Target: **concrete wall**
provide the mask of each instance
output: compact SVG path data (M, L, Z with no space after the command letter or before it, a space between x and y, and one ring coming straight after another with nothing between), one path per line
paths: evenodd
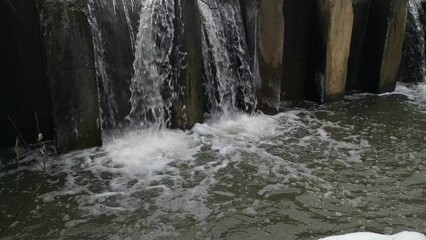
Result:
M258 95L259 107L262 111L269 112L273 111L278 105L280 101L281 87L283 54L284 34L283 0L261 0L258 19L258 50L259 70L261 79L261 84Z
M320 101L325 102L342 99L345 93L348 63L353 24L353 8L351 0L317 0L317 7L318 35L317 38L317 67L315 79L317 84Z
M203 83L203 65L201 47L201 19L196 0L181 0L181 19L179 19L183 24L183 30L178 26L175 27L179 32L183 31L182 42L182 50L187 53L184 62L185 68L180 69L180 77L175 88L177 91L177 98L174 103L172 117L172 126L176 128L188 129L193 127L195 123L199 123L203 121L206 104L206 100L205 91Z
M400 64L402 47L406 22L407 8L407 0L389 0L387 1L371 1L369 21L367 31L367 35L362 77L363 81L362 85L363 91L378 93L389 92L394 90L396 85L398 71Z
M87 1L81 0L58 1L54 0L41 0L40 6L42 27L45 33L44 38L48 66L49 80L56 134L58 153L64 153L79 149L102 145L98 93L96 75L92 32L86 15L87 11Z
M98 74L103 123L103 128L108 129L115 128L123 123L131 108L129 100L131 95L130 90L130 81L134 74L133 66L134 58L134 43L138 29L139 13L141 6L139 1L126 0L113 2L109 0L95 0L90 2L91 12L91 20L94 28L95 42L95 47L98 64ZM128 22L132 23L129 26Z

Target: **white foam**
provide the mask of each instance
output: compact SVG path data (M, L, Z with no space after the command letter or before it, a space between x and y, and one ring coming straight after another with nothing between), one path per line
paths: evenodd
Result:
M423 234L415 232L401 232L397 234L393 235L385 235L367 232L360 232L358 233L352 233L338 236L334 236L318 239L321 240L426 240L426 238Z
M410 100L422 103L426 103L426 83L421 83L414 85L402 84L404 83L398 83L396 87L395 93L403 94L403 95L407 96Z
M150 174L163 169L171 162L175 160L192 160L194 155L199 151L199 144L189 133L178 130L163 130L158 132L154 132L149 130L139 131L131 132L122 137L114 139L106 143L103 148L114 163L120 164L129 171L138 170L139 171L143 170Z
M226 137L237 138L239 137L249 139L258 139L263 137L272 136L276 133L276 129L279 123L275 117L262 114L250 115L239 113L226 117L222 117L219 121L211 123L196 124L193 129L194 132L200 135L208 135L218 137Z

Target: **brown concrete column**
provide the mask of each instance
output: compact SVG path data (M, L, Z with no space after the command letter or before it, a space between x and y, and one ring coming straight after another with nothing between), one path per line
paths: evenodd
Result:
M318 45L317 67L315 79L316 81L321 102L325 102L342 99L345 92L348 62L351 40L353 24L353 13L352 0L318 0L317 5L319 29Z
M270 112L278 106L280 100L283 54L284 31L283 0L261 0L258 19L258 48L259 70L261 78L261 85L258 91L259 107L262 111Z
M408 0L392 0L380 1L371 1L370 16L367 33L366 48L364 60L363 81L363 89L368 92L379 93L394 91L396 84L400 62L404 35L406 22L407 8L407 4Z

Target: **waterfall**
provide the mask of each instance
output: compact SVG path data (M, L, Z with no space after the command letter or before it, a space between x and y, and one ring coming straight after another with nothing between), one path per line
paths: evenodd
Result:
M131 107L129 102L130 94L129 84L134 72L132 64L135 56L134 49L141 2L134 0L90 0L88 5L89 13L89 23L91 24L93 35L95 56L99 86L103 128L114 128L121 125L128 114Z
M249 56L242 19L239 1L207 1L199 0L198 2L200 11L203 19L203 36L202 40L203 48L203 58L206 78L206 88L212 115L219 114L228 115L239 107L246 111L250 110L255 104L255 100L253 92L253 75L251 72Z
M175 0L158 1L152 0L91 0L89 4L89 19L94 37L95 51L101 98L103 128L115 128L122 125L131 125L144 128L153 127L160 128L166 125L170 119L170 108L175 94L173 89L176 81L179 77L179 68L183 68L182 61L184 54L180 50L179 29L174 26L181 25L180 20L179 1Z
M424 12L420 0L410 0L408 4L407 15L407 21L405 34L404 39L404 43L399 76L399 80L403 82L423 82L426 78L426 70L425 47L425 30L423 24L426 22Z
M91 0L89 4L89 17L94 37L96 60L101 96L103 127L108 129L129 126L140 128L160 129L171 125L176 108L186 109L186 105L173 106L184 93L190 95L190 91L184 89L191 86L180 86L187 73L182 74L188 68L186 59L187 53L184 37L185 25L182 19L182 8L180 0ZM201 94L207 96L210 116L220 117L239 110L250 111L255 108L254 83L252 60L248 49L239 0L209 2L201 0L194 0L201 16L200 39L195 40L201 42L202 48L200 52L204 69L203 79L196 80L203 82L206 91ZM185 117L187 113L183 111L181 116Z
M178 62L172 62L172 55L184 55L180 52L179 43L176 39L178 34L175 30L174 21L179 18L178 13L179 6L175 6L180 1L168 0L163 1L153 0L144 0L140 16L139 28L135 48L135 59L133 66L135 73L131 81L130 89L131 91L131 110L128 118L132 123L141 125L143 127L151 127L160 128L165 126L170 119L168 112L175 96L174 87L179 71L174 71L174 66L180 66L180 59L174 59Z

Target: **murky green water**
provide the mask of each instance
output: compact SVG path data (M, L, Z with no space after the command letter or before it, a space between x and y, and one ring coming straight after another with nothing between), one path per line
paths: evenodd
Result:
M275 116L257 115L253 116L239 115L213 123L197 125L190 132L166 131L155 133L144 131L106 137L106 145L101 148L48 159L49 175L42 181L42 172L31 156L21 163L18 188L16 185L16 167L12 155L3 154L0 167L0 228L5 227L24 204L29 202L17 219L0 237L7 239L290 239L313 239L342 232L367 231L391 233L407 230L426 232L426 97L425 86L409 89L400 86L399 90L408 95L358 96L348 98L344 101L323 106L304 104L302 108L290 108ZM44 184L33 202L31 194L40 184Z

